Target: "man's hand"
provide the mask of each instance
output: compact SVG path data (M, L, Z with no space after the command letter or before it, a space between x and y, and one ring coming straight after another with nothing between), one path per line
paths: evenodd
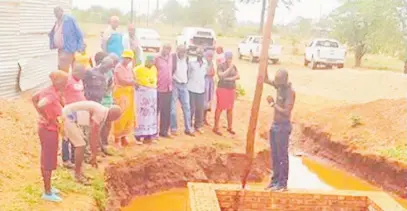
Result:
M274 102L274 100L272 96L269 96L268 95L267 100L269 104L273 104Z

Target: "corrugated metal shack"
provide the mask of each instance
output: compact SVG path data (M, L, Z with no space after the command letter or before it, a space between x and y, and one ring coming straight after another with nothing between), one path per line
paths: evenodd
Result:
M53 10L56 6L64 7L65 13L69 14L71 9L71 0L0 0L0 98L10 98L18 96L20 93L43 85L48 82L48 74L57 68L57 51L49 49L49 43L48 34L55 22Z

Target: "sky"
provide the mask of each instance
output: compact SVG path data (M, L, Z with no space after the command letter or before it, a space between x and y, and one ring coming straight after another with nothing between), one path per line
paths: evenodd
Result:
M275 21L280 24L285 24L299 17L310 18L316 20L330 12L338 6L338 0L302 0L289 10L283 7L279 7L276 12ZM93 5L97 5L109 8L117 8L125 12L130 11L131 4L131 0L72 0L74 7L78 7L82 9L86 9ZM259 20L259 12L261 9L261 3L257 4L251 4L247 5L237 4L238 11L237 14L237 18L239 22L245 21L258 22ZM157 0L134 0L134 9L137 11L144 11L141 13L146 13L150 10L150 15L155 9L157 4ZM160 8L169 0L159 0ZM188 0L179 0L179 2L186 3Z

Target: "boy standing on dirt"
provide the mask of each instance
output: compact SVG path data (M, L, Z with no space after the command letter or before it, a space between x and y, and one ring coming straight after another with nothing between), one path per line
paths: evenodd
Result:
M274 117L270 132L270 145L272 149L272 162L273 176L271 182L267 188L276 191L283 191L287 189L287 185L289 169L289 159L288 155L289 137L292 130L291 119L291 115L295 100L295 93L288 81L288 71L281 69L276 72L274 81L269 80L268 76L266 75L265 83L269 84L275 88L277 92L276 101L272 96L268 96L267 100L270 106L274 108Z

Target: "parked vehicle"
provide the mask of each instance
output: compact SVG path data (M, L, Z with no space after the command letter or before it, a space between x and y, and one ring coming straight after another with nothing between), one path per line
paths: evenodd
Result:
M213 29L206 28L192 27L188 27L183 29L182 33L176 38L176 46L184 44L186 47L188 52L190 53L195 51L199 47L201 48L214 50L215 49L216 41L216 35Z
M262 37L260 36L248 36L239 44L238 49L238 56L240 60L244 57L248 57L251 62L257 62L260 56L261 50L262 41ZM274 39L270 39L270 45L268 51L269 60L270 60L275 64L279 62L281 53L281 46L276 43Z
M140 45L144 51L146 51L152 49L157 52L159 52L161 48L161 44L160 37L159 33L153 29L147 28L137 28L136 31L136 35L138 39Z
M329 68L332 68L332 66L336 66L338 68L343 68L345 60L346 53L346 49L341 45L339 41L332 39L315 39L309 43L306 47L304 58L304 65L307 66L310 64L312 69L316 69L320 65L324 65Z

